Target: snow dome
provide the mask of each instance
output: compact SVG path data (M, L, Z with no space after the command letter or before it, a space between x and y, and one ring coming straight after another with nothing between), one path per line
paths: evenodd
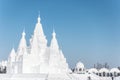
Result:
M99 76L108 77L109 75L109 70L106 68L101 68L99 71Z
M79 61L76 65L76 68L84 68L84 64L83 63Z
M95 68L91 68L91 70L90 68L88 72L91 73L98 73L98 70Z
M117 68L113 68L109 71L112 73L117 72L115 73L120 73L120 70Z
M104 73L102 72L109 73L109 70L106 68L101 68L99 71L99 73Z
M75 73L84 73L85 72L84 65L83 63L79 61L76 65L76 66L74 70Z
M117 68L112 68L110 71L110 75L113 76L119 76L120 74L120 70Z

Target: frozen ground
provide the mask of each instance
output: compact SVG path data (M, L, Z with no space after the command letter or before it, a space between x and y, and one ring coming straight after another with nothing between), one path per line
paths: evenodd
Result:
M115 80L120 80L120 77L116 77Z
M89 74L85 73L87 74L48 74L50 75L46 74L13 74L15 75L9 74L0 74L0 80L90 80L88 78L89 76L91 80L112 80L110 77L100 77L93 74ZM120 77L116 77L114 80L120 80Z

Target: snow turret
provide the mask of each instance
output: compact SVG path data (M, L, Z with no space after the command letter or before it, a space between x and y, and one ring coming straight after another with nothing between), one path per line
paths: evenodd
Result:
M76 65L75 70L74 72L77 73L85 73L85 68L83 63L79 61Z
M15 50L16 49L12 48L11 52L8 58L7 69L7 73L13 73L16 60L17 54L16 56Z
M56 74L57 73L62 74L70 72L69 71L68 65L64 56L62 50L59 49L59 47L58 42L56 38L56 34L54 30L53 30L51 43L50 46L50 59L49 63L50 67L49 69L49 73Z
M61 72L60 68L60 64L59 60L60 62L60 57L58 43L56 38L56 34L54 30L53 30L51 43L50 46L50 57L49 64L50 68L49 69L49 73L60 73Z
M45 51L45 50L47 46L47 40L45 35L44 34L41 22L40 14L37 19L37 22L35 27L34 34L31 39L31 54L36 54L40 56L42 55L38 53L41 53L41 51ZM44 55L44 52L43 53Z
M51 43L50 48L55 50L59 50L58 41L57 43L56 34L54 30L53 30Z
M20 56L24 54L27 54L27 46L25 36L25 34L26 36L25 31L23 31L21 40L20 41L17 53L18 53L18 56Z
M42 27L40 16L38 16L37 21L36 28L35 26L34 34L38 34L39 35L44 36L44 33Z
M25 31L23 31L21 40L20 41L17 52L17 54L16 61L20 64L18 64L14 67L15 69L14 68L15 71L13 72L18 73L22 73L22 70L23 66L22 68L23 64L23 60L25 55L27 55L27 46L25 36L25 34L26 36Z
M42 48L46 48L47 44L47 40L45 35L44 34L42 26L41 21L40 15L39 14L37 21L37 23L35 27L34 34L33 36L36 36L38 44L39 47Z
M32 59L33 57L33 64L31 65L30 63L31 67L36 67L36 69L32 70L32 72L37 73L45 73L49 71L45 71L47 70L44 68L48 67L48 55L50 55L46 53L47 51L46 52L47 48L47 40L45 35L44 34L41 22L40 16L38 16L37 22L35 28L34 33L30 41L31 45L30 47L31 47L30 55ZM37 70L38 69L40 70Z
M40 15L39 13L38 19L38 23L40 23L41 20Z
M16 58L16 55L15 50L16 49L12 48L9 58L10 63L11 62L15 62Z

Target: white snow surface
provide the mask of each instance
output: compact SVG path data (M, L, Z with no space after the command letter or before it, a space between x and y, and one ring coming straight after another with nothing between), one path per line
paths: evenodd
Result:
M89 80L88 77L92 78L90 79L93 80L112 80L111 77L100 77L94 74L89 74L87 73L83 74L79 74L74 73L70 74L0 74L0 80ZM114 80L120 80L120 77L115 77Z

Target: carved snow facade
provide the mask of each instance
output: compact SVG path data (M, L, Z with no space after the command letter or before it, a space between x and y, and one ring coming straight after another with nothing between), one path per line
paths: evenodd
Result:
M38 18L34 31L33 35L30 40L30 44L28 47L27 45L25 37L26 35L25 31L23 31L21 40L20 41L17 51L15 53L14 47L12 50L8 58L7 69L7 73L10 74L27 73L41 73L46 74L50 73L54 74L59 73L69 73L69 70L68 65L62 51L59 47L56 37L56 34L54 30L53 29L52 39L50 45L51 46L47 46L47 40L45 35L44 34L42 27L40 16L38 16Z

